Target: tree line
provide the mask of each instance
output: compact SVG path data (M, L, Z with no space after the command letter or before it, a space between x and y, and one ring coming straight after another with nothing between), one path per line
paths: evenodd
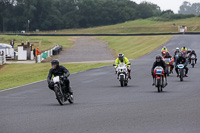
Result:
M155 4L151 3L145 2L138 4L133 1L129 0L0 0L0 32L5 31L17 31L26 30L35 31L36 29L43 30L54 30L74 28L82 28L98 26L115 24L120 23L131 20L139 19L143 19L151 17L157 17L162 15L166 13L171 13L171 11L161 11L160 7Z
M189 14L200 15L200 3L196 3L190 4L192 3L186 1L184 2L183 3L180 7L179 14Z

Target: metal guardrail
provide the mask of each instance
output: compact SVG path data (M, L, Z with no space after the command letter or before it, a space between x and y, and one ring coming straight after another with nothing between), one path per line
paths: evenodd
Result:
M14 35L29 36L147 36L162 35L184 35L182 34L187 35L191 35L200 34L200 32L189 32L183 33L177 32L175 33L137 33L139 34L135 33L137 34L132 33L134 34L129 33L121 34L1 34L4 35Z

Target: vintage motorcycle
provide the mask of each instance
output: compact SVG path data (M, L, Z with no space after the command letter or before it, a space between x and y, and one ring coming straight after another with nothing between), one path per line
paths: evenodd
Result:
M196 55L193 55L190 57L192 68L194 68L195 64L196 57L194 56Z
M121 63L117 66L117 68L115 64L112 65L115 67L116 67L116 71L118 78L120 82L121 87L127 86L128 84L128 79L129 81L128 76L128 72L127 65L125 63ZM130 65L132 64L127 64Z
M63 78L65 77L61 76L57 76L52 79L52 80L54 84L54 90L56 97L56 98L58 101L60 105L62 105L66 102L68 101L71 105L72 104L74 103L74 99L73 96L71 96L68 92L67 94L63 88L64 81Z
M166 87L166 79L164 75L164 70L161 66L157 66L154 70L153 77L154 75L154 79L155 87L157 87L158 92L162 92L164 87Z
M178 68L180 81L183 81L183 79L185 76L185 72L184 65L182 64L177 65Z

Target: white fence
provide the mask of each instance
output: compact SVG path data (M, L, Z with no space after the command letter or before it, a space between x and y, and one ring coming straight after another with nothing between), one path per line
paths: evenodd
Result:
M6 61L5 56L0 56L0 65L2 65L6 63Z
M47 58L53 56L53 50L59 47L62 47L58 45L55 46L55 47L49 50L42 53L40 54L42 55L38 55L36 59L36 63L40 63Z

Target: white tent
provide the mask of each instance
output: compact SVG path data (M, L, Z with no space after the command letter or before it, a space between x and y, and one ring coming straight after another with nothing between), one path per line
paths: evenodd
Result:
M12 48L12 46L7 44L0 43L0 49Z
M0 50L1 52L4 51L5 56L8 57L14 58L14 50L11 45L7 44L0 43Z

